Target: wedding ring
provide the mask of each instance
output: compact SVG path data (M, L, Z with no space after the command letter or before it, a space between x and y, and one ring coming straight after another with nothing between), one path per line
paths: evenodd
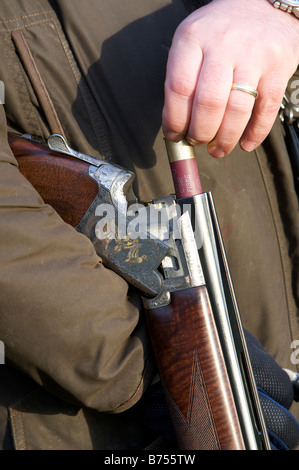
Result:
M238 83L234 83L233 82L231 90L236 90L241 91L247 93L251 95L256 99L258 96L258 91L255 89L249 86L242 84Z

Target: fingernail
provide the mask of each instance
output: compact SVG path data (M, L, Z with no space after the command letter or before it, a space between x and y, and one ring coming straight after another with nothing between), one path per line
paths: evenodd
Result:
M252 141L246 140L240 142L240 145L243 150L247 152L250 152L256 149L258 145L257 143Z
M225 154L224 150L217 145L218 144L211 142L208 146L208 150L209 154L215 158L221 158L225 156Z
M183 139L183 135L182 134L171 131L165 131L167 130L163 131L164 135L168 140L173 141L179 142L179 141Z

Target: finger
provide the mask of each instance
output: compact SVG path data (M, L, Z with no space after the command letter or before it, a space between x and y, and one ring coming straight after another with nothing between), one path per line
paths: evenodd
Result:
M218 158L229 154L238 143L246 128L251 117L253 109L255 105L255 98L249 93L239 90L231 90L222 122L216 135L212 142L209 143L208 150L211 155ZM241 74L236 73L233 80L236 83L243 84L255 89L258 81L257 77L251 76L251 77L246 74L246 78Z
M223 119L229 97L233 75L233 68L223 63L223 58L218 56L213 53L213 56L206 55L204 60L192 106L191 116L187 136L189 142L195 145L197 144L210 142L216 135Z
M202 63L203 54L200 43L188 36L180 32L175 35L168 59L165 83L165 92L164 105L162 115L162 126L165 137L171 140L179 140L186 135L189 124L191 114L193 99Z
M250 120L241 138L240 144L243 149L247 151L251 151L258 147L268 135L277 116L283 97L285 89L280 85L275 85L273 82L269 84L268 80L264 80L262 79L259 84L259 96L258 98Z

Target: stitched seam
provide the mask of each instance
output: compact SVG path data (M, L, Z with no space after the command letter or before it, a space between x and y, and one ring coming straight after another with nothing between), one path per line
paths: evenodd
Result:
M125 411L136 403L141 397L144 391L148 386L151 382L155 372L156 368L155 362L150 356L146 362L141 378L134 392L125 402L121 404L113 411L110 413L119 413Z
M71 51L68 46L67 48L66 46L66 42L65 38L62 37L60 29L56 27L58 26L54 20L54 25L55 29L60 41L62 48L65 53L72 71L75 78L76 83L79 84L81 77L80 71L78 69L75 65L75 60Z
M78 66L72 51L69 45L57 24L54 21L54 26L61 43L61 45L65 53L78 87L78 91L81 95L88 115L95 139L95 143L98 148L102 158L107 161L111 160L112 151L111 146L108 141L109 139L107 130L105 131L106 124L103 121L104 119L94 102L90 98L91 93L89 87Z
M43 19L45 20L41 20L29 23L15 28L10 29L10 31L15 31L28 28L28 27L33 26L38 24L49 23L53 20L51 19Z
M27 15L22 16L8 20L0 20L0 24L5 24L15 22L20 20L24 20L25 19L34 17L39 16L43 14L49 14L53 15L53 11L51 10L44 10L46 11L34 13Z
M20 66L18 63L18 73L15 73L15 69L12 68L10 55L9 57L8 52L9 47L12 51L12 54L15 54L12 41L9 38L8 45L7 49L6 46L4 52L9 67L12 71L12 78L15 84L15 89L20 98L25 114L26 120L29 125L28 132L33 134L33 129L38 128L41 132L38 120L36 114L31 107L28 106L28 94L29 94L27 86L23 78L20 80L21 73L20 70ZM34 121L34 125L32 125L32 121Z
M63 135L62 127L53 104L35 62L22 31L18 30L14 30L11 36L14 43L18 51L24 67L34 89L41 106L48 121L48 124L52 133L59 133Z
M26 444L24 426L22 416L22 415L20 412L10 409L10 414L11 418L10 420L12 428L13 433L18 443L19 440L18 435L19 434L16 428L14 420L15 417L19 418L20 424L20 431L22 438L22 448L17 450L25 450L26 448Z

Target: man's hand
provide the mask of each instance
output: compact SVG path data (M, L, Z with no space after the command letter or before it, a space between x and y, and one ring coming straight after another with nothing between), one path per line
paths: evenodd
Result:
M197 10L181 23L175 34L169 55L165 87L165 102L162 119L163 132L169 140L179 141L185 136L193 146L208 142L208 150L213 157L221 157L230 153L238 142L244 150L251 151L263 141L270 131L278 112L288 81L296 69L299 62L299 21L292 15L276 9L266 0L213 0L210 4ZM250 94L232 89L232 82L244 84L258 90L258 96L256 100Z

